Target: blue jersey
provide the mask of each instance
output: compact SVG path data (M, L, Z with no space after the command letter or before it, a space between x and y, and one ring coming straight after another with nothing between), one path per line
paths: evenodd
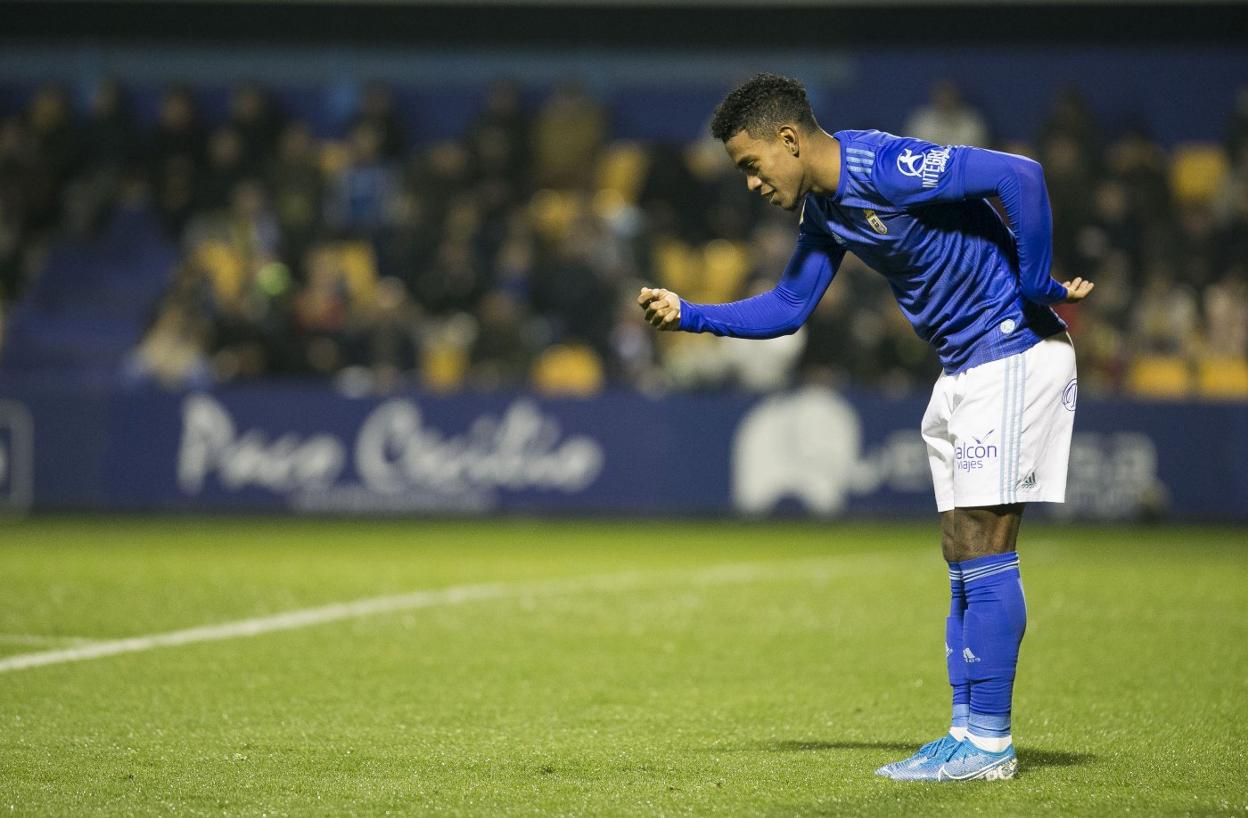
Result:
M750 299L721 305L681 304L680 328L755 339L792 333L807 319L831 281L847 250L887 278L901 308L919 336L935 347L945 371L951 374L1023 351L1066 326L1048 306L1065 298L1066 289L1050 277L1052 219L1040 166L1027 158L965 146L944 146L876 131L848 131L833 134L840 144L841 168L837 190L829 195L808 194L803 204L797 247L776 289ZM986 198L999 195L1013 230L1006 226Z

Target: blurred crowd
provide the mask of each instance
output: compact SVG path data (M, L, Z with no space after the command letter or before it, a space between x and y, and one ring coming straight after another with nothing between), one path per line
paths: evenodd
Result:
M288 375L331 377L342 390L365 395L414 386L436 390L530 388L554 394L588 394L614 385L656 391L701 388L774 389L805 380L901 391L929 388L939 365L899 312L884 280L849 257L807 326L794 336L759 343L655 332L644 324L633 300L641 284L664 285L695 301L727 301L772 287L792 250L796 218L746 194L743 179L710 138L682 145L614 141L609 111L576 85L560 86L532 105L513 83L494 86L472 125L457 140L413 145L388 87L376 83L362 90L357 112L342 138L317 138L306 123L287 117L265 87L248 83L233 90L225 120L205 122L190 88L166 89L154 125L141 128L120 85L105 81L82 112L58 86L39 89L23 113L0 120L0 298L13 303L28 288L51 241L96 229L117 207L148 206L181 251L166 292L154 301L145 337L125 364L126 377L174 386ZM1073 89L1055 99L1045 125L1031 143L1002 143L954 85L940 82L903 130L943 144L979 144L1031 156L1044 164L1054 215L1054 277L1090 277L1098 289L1085 303L1062 311L1076 335L1083 388L1094 393L1248 395L1248 90L1227 120L1225 141L1162 149L1142 126L1107 134Z

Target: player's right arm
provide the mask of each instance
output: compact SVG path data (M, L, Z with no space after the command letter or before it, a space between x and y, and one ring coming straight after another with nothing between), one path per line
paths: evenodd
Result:
M668 290L643 288L637 300L651 325L663 330L681 330L691 332L709 332L716 335L756 339L772 338L793 333L805 322L828 287L845 253L831 239L803 234L776 288L748 299L716 305L690 303Z

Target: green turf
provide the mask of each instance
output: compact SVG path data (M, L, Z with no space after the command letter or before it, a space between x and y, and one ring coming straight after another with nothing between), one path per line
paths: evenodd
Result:
M718 815L722 816L1246 814L1248 807L1248 538L1242 529L1024 527L1021 547L1030 618L1016 691L1015 735L1022 767L1016 781L990 784L904 785L875 778L871 771L943 731L947 710L942 639L948 592L932 526L531 521L459 523L99 518L0 523L0 657L380 595L485 582L515 583L520 591L500 598L384 614L277 633L0 673L0 815ZM591 588L542 586L545 579L597 576ZM724 564L749 565L730 574L707 571Z

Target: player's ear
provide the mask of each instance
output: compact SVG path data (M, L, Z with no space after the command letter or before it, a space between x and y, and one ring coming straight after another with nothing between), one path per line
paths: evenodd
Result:
M778 135L786 151L790 152L795 157L800 155L800 136L796 128L790 125L783 125L779 130Z

